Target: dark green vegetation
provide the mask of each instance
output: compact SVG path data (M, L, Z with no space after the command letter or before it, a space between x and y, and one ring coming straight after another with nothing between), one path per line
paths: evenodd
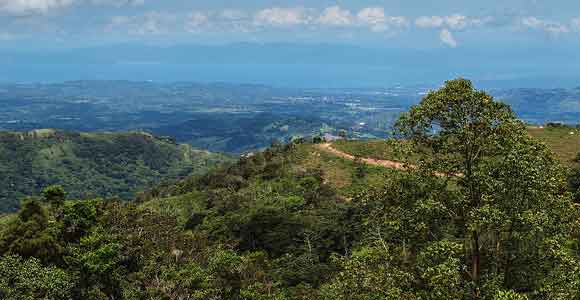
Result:
M399 114L418 102L421 96L436 86L420 86L367 89L289 89L252 85L138 82L112 81L79 81L56 84L0 84L0 129L25 131L42 128L55 128L82 132L146 130L156 135L175 137L179 143L188 143L199 148L222 152L239 153L267 147L275 140L287 141L295 135L309 136L327 132L337 135L344 129L350 137L365 138L385 138L389 129ZM542 124L553 121L576 123L580 120L580 89L516 89L512 90L493 90L492 94L514 106L518 117L532 124Z
M225 156L204 151L196 150L187 145L179 145L167 139L157 138L145 133L88 134L49 130L38 130L24 133L8 132L0 132L0 212L12 211L18 208L18 200L28 195L38 194L41 188L54 184L64 185L71 198L102 197L119 197L123 199L132 199L138 191L147 189L163 180L176 180L192 174L201 174L220 163L230 160Z
M580 292L580 216L566 187L566 172L548 147L529 135L523 123L517 120L509 107L472 88L470 81L454 80L438 91L428 94L421 103L402 116L397 125L397 135L407 139L406 147L396 150L413 152L417 158L419 169L407 172L372 167L335 157L308 143L276 144L267 150L203 175L189 177L174 184L159 185L132 203L99 200L65 201L66 194L59 186L43 190L42 199L25 201L19 213L0 219L0 299L327 299L331 300L426 299L480 299L484 300L529 299L578 299ZM435 170L451 176L434 176Z
M570 172L569 179L568 178L569 187L574 196L573 196L575 200L576 203L580 203L580 154L579 152L574 160L575 165L572 168Z

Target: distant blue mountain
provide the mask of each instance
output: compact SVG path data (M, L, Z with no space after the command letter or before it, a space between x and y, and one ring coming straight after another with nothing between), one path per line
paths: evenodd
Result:
M21 81L55 81L86 79L113 79L171 81L223 81L297 87L380 87L398 84L439 83L447 79L458 77L466 77L474 80L486 88L501 87L575 87L580 83L580 77L576 71L580 65L580 57L574 51L533 48L529 49L516 45L511 50L486 48L430 49L370 48L336 44L266 44L238 43L225 45L193 45L157 46L134 44L124 44L85 48L41 50L0 50L0 65L7 71L0 75L0 81L8 82Z

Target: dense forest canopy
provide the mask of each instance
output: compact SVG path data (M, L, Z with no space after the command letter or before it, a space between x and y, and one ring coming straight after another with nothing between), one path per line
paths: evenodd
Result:
M40 198L26 199L18 213L0 219L0 299L343 299L356 300L395 299L579 299L580 292L580 216L573 200L573 191L578 195L578 171L567 171L545 144L530 136L523 123L516 118L510 107L475 89L468 80L458 79L429 94L400 118L396 126L397 136L406 139L389 141L397 155L413 156L415 166L404 171L386 169L330 156L315 145L300 139L286 145L277 144L262 152L240 158L237 163L171 184L160 185L130 204L96 199L68 202L66 189L56 186L45 189Z
M230 161L226 156L198 150L186 145L179 145L167 138L158 138L142 132L122 133L78 133L45 129L26 132L0 132L0 198L0 212L13 211L18 208L18 199L28 195L38 194L43 187L55 184L63 185L72 198L95 197L119 197L125 200L133 199L137 192L164 181L176 180L192 174L203 174L220 163Z

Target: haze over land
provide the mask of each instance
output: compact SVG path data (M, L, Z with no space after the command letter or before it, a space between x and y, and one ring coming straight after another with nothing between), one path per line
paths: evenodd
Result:
M0 129L24 131L47 128L55 128L76 131L126 131L143 130L162 136L169 136L181 143L186 143L206 149L237 154L270 146L276 140L287 142L294 136L314 136L322 134L336 135L342 130L346 130L351 138L387 138L397 117L437 86L395 86L384 88L303 89L299 88L276 88L260 85L139 82L116 81L77 81L54 84L0 84L0 100L5 105L0 114ZM580 120L580 89L491 89L490 93L511 105L521 119L531 124L542 125L549 122L575 124Z

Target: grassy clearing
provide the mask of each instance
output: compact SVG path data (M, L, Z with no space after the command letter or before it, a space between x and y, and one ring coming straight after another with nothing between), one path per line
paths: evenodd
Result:
M345 159L336 156L328 152L317 149L315 145L300 145L294 153L294 159L298 159L297 164L300 168L307 169L318 169L323 170L324 180L336 189L343 196L348 198L355 194L362 189L367 189L375 186L377 187L382 185L389 174L399 171L379 167L371 166L358 162ZM348 142L343 144L348 146Z
M570 166L574 164L573 160L575 159L577 154L580 153L580 130L566 127L548 127L544 128L538 127L529 127L528 130L532 136L546 143L554 152L563 164Z
M574 164L573 160L580 151L580 130L578 129L563 127L550 127L546 128L536 127L529 127L528 130L532 136L544 142L548 145L563 164L570 166ZM406 158L402 159L395 149L395 144L386 140L360 140L356 141L336 141L332 146L336 149L354 156L384 160L407 161L413 161L413 157Z
M358 141L338 141L332 144L334 148L341 151L352 155L357 157L370 158L382 160L396 160L397 156L394 150L392 143L385 140L362 140Z
M338 188L343 188L350 185L352 182L351 173L349 170L353 167L350 166L348 161L344 161L318 150L312 145L304 144L306 145L300 145L293 151L291 159L295 162L297 167L304 170L313 169L317 169L324 170L324 179L335 187Z
M402 142L395 140L357 140L355 141L338 141L332 144L333 148L356 157L373 159L415 163L420 159L419 155L411 153L410 149Z

